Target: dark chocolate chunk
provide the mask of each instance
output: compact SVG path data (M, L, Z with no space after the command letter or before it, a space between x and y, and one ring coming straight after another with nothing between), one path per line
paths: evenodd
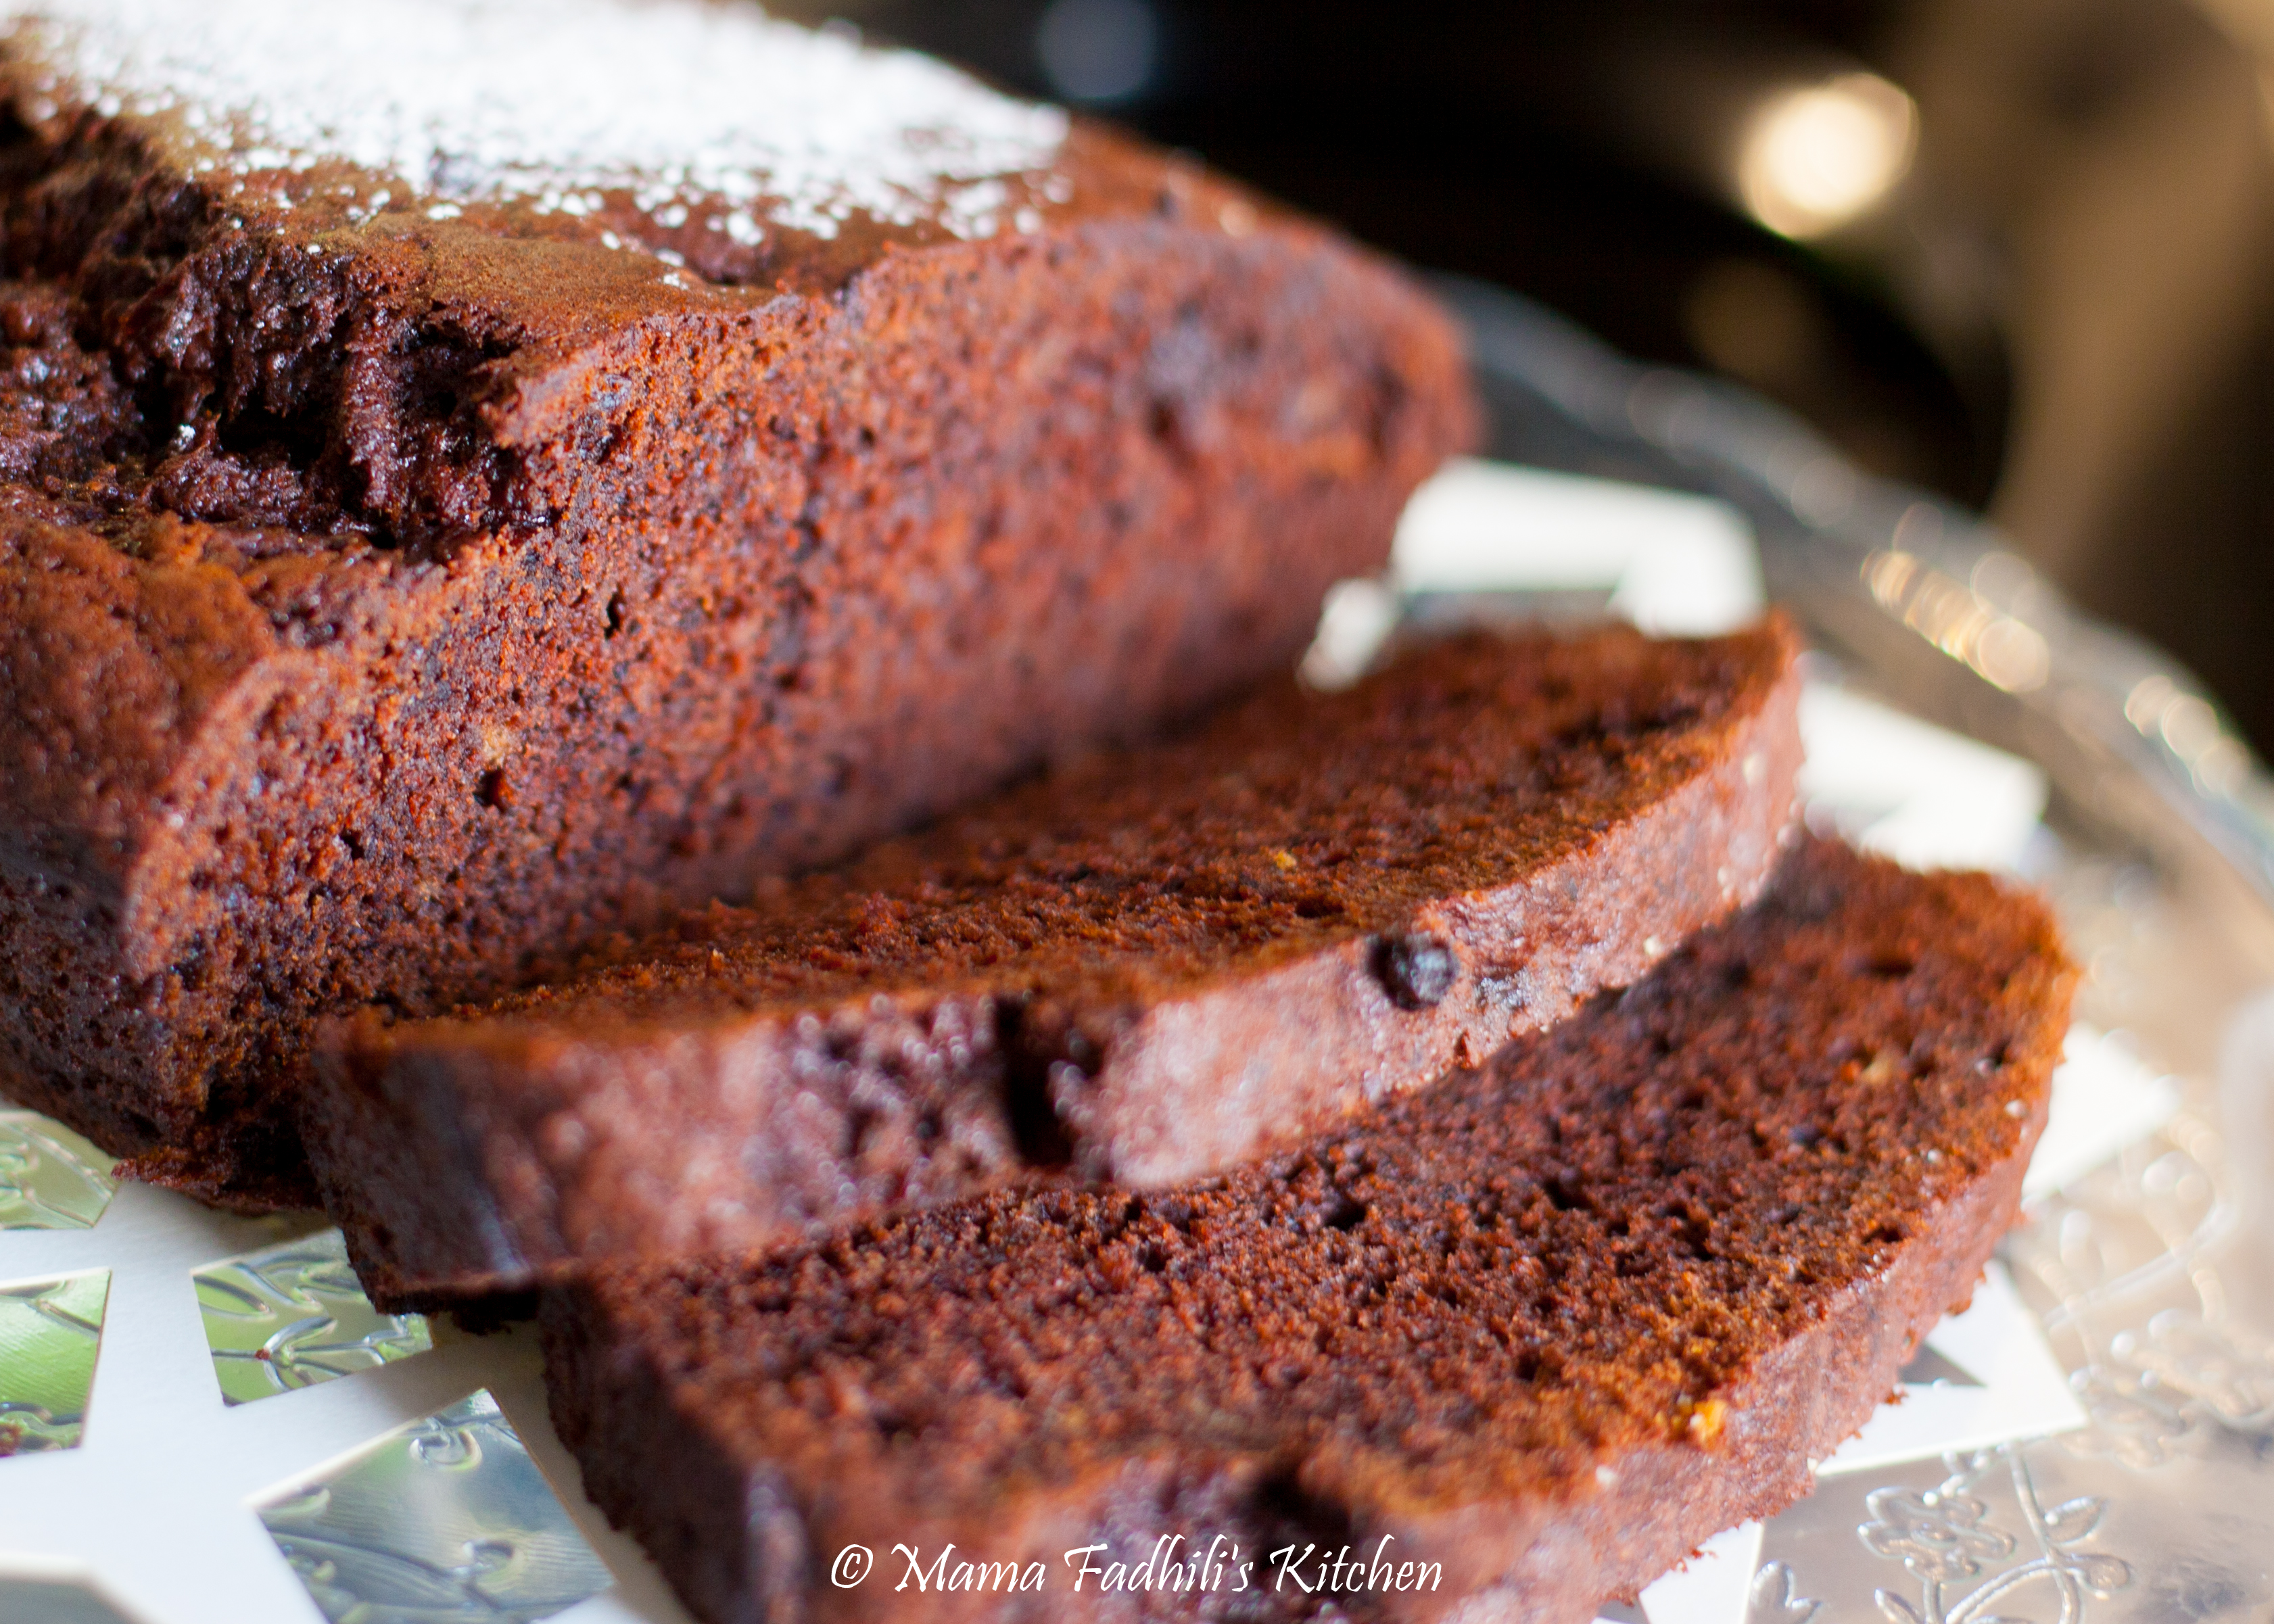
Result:
M1416 1010L1439 1004L1452 989L1460 974L1460 962L1452 946L1440 938L1422 934L1401 934L1383 937L1376 943L1373 955L1374 973L1391 998L1401 1009Z

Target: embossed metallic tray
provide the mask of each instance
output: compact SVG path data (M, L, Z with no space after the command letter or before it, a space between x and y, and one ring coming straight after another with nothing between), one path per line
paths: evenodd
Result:
M1502 458L1717 497L1751 523L1770 593L1800 614L1830 673L1851 689L2029 758L2051 779L2052 804L2024 867L2056 899L2088 975L2078 1013L2175 1080L2180 1109L2152 1135L2035 1203L2003 1252L2012 1280L2067 1372L2087 1425L1985 1450L1826 1475L1810 1500L1723 1549L1716 1583L1655 1588L1616 1617L1660 1624L1764 1624L2265 1619L2274 1597L2274 789L2200 688L2153 649L2082 618L1967 515L1863 477L1801 425L1734 389L1627 363L1550 315L1489 289L1449 282L1444 291L1468 318ZM606 1529L546 1422L534 1341L525 1327L484 1339L370 1310L319 1220L236 1220L141 1186L113 1191L92 1147L0 1105L0 1623L433 1624L447 1620L681 1624L685 1617L637 1548Z

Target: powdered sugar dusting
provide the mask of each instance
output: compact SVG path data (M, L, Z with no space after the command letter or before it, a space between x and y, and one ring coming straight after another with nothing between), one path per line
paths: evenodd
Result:
M1065 114L998 95L944 65L910 52L867 50L848 34L774 22L747 5L681 0L42 0L18 12L39 73L34 117L52 117L57 104L174 118L199 151L199 167L244 177L342 162L396 179L439 219L457 202L513 202L572 215L599 212L605 192L631 192L640 210L666 218L696 203L739 243L757 242L772 224L831 237L856 211L895 226L935 220L960 237L988 237L1004 224L1005 177L1046 170L1067 132Z

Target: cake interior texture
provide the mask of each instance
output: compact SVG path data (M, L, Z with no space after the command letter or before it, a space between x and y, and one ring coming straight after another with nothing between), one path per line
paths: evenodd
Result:
M1380 567L1404 496L1473 430L1457 333L1394 268L1179 159L983 88L937 64L691 0L290 4L283 0L46 0L0 36L0 1091L64 1118L153 1176L244 1205L309 1199L289 1110L322 1014L379 999L415 1014L519 984L607 935L851 850L1074 749L1141 733L1293 662L1331 581Z
M1699 935L1631 989L1293 1152L1168 1190L1008 1190L863 1225L793 1252L599 1267L546 1294L543 1313L553 1416L596 1501L643 1540L703 1620L1171 1617L1587 1620L1727 1525L1773 1513L1808 1490L1811 1466L1861 1424L1934 1321L1965 1301L2014 1208L2065 1027L2073 974L2042 906L1984 876L1916 874L1810 840L1752 910ZM840 1547L899 1544L995 1566L986 1595L828 1580ZM1182 1586L1076 1592L1066 1551L1134 1568L1174 1535ZM1373 1578L1320 1587L1316 1567L1346 1548ZM1227 1576L1248 1561L1246 1595L1197 1588L1211 1548ZM1042 1564L1040 1596L999 1583ZM1274 1582L1282 1550L1294 1558L1303 1584Z
M1416 646L1346 692L1318 694L1286 679L1172 740L1091 756L835 868L771 886L751 907L709 909L611 964L450 1019L348 1026L310 1093L306 1137L330 1206L376 1301L415 1307L527 1284L546 1266L608 1255L780 1243L897 1204L947 1199L1035 1169L1144 1186L1177 1181L1282 1147L1565 1015L1593 989L1630 982L1670 946L1758 894L1788 825L1799 750L1794 637L1780 620L1717 640L1655 641L1623 627L1574 636L1478 635Z

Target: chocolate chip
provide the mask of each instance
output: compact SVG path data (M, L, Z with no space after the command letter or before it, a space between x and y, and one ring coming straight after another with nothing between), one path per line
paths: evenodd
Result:
M1439 1004L1450 990L1459 974L1460 963L1451 947L1439 938L1417 933L1387 936L1377 939L1372 959L1373 971L1395 1004L1403 1009L1416 1010Z

